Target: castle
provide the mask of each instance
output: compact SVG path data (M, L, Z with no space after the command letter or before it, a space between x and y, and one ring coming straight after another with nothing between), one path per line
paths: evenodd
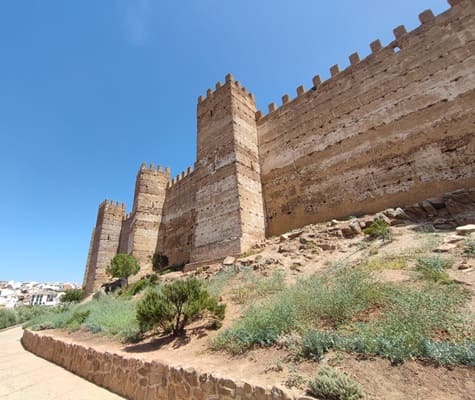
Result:
M195 265L245 251L258 241L294 228L329 219L375 212L385 208L414 203L450 190L475 187L475 5L473 0L449 0L450 8L436 17L429 9L419 15L421 25L409 33L402 25L394 29L395 40L383 47L378 39L370 44L371 53L362 60L356 52L349 57L350 66L341 71L337 65L330 68L331 78L323 82L315 75L311 89L300 86L294 99L284 94L280 108L272 102L266 115L257 110L254 96L230 75L213 90L208 89L206 97L199 97L197 108L197 156L194 166L170 180L170 169L142 165L137 175L133 208L131 214L126 214L125 205L109 201L101 202L91 241L84 280L85 292L90 294L107 279L105 271L115 253L133 254L142 266L141 274L150 273L157 255L171 263L190 263Z

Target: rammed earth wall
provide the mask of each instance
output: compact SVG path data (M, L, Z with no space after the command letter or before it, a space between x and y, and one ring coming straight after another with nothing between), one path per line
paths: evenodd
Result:
M475 186L475 25L473 1L454 1L457 5L436 17L428 10L419 16L422 25L408 33L402 25L394 30L395 40L383 48L378 40L371 44L372 53L362 61L356 53L350 57L351 66L340 72L337 66L332 67L332 78L322 83L316 76L313 88L307 91L300 87L296 98L289 102L287 96L283 97L283 104L279 109L271 104L269 114L257 120L264 200L267 218L267 235L274 235L314 222L353 215L376 212L389 207L405 205L451 190Z
M290 400L294 398L279 387L262 387L222 377L214 373L199 372L192 368L168 366L162 363L154 361L147 361L101 351L75 343L68 343L52 337L47 334L25 330L23 334L22 343L25 349L123 397L136 400L207 400L253 399L258 400Z

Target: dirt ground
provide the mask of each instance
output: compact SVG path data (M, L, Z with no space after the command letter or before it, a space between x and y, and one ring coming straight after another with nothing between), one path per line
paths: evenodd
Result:
M410 361L393 367L388 360L377 358L363 358L357 355L331 352L319 363L309 362L294 362L288 352L276 347L252 350L243 355L235 356L209 350L209 339L218 334L213 331L208 331L198 324L187 328L187 337L172 339L165 337L150 337L137 344L125 344L82 331L72 333L55 331L53 335L80 342L111 352L129 354L145 360L160 360L172 365L191 366L202 372L216 372L220 375L261 385L294 385L289 391L303 395L305 386L300 380L314 376L321 365L328 364L356 379L362 385L368 399L397 400L401 399L466 400L475 399L475 369L463 367L448 368L435 366L418 361ZM269 276L276 268L285 271L289 283L343 262L355 265L374 260L395 261L389 267L374 270L375 276L382 281L399 282L412 279L414 274L413 265L418 254L439 254L455 259L449 275L474 293L475 287L475 271L474 258L464 257L462 248L466 238L456 235L455 231L427 232L419 226L407 224L392 227L393 241L367 244L360 233L346 239L341 236L340 224L346 226L347 222L334 221L330 224L312 225L280 237L271 238L260 244L247 255L237 260L234 265L249 266L264 276ZM226 318L223 325L227 328L241 313L243 307L230 301L229 291L224 290L223 299L227 304ZM218 263L187 274L209 279L224 266ZM177 279L184 275L179 273L170 273L164 279ZM468 312L475 312L475 296L472 296ZM406 263L401 269L397 263Z

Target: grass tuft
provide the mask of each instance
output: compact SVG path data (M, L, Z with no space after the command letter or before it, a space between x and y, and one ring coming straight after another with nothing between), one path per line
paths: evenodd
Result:
M454 261L452 259L444 258L437 256L429 256L427 257L422 257L418 258L416 268L422 274L425 279L436 282L447 283L451 281L448 274L445 270L451 267Z
M52 329L61 329L76 330L80 328L84 328L94 333L102 333L107 335L116 336L126 341L135 339L140 330L135 315L135 301L113 296L104 296L97 300L93 300L85 304L73 305L66 307L60 312L52 311L34 318L24 326L33 330Z
M473 240L468 240L464 245L464 247L463 252L466 257L474 258L475 256L475 241Z

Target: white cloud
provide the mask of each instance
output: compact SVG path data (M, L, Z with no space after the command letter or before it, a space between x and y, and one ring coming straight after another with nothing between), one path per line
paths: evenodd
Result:
M152 14L152 0L122 0L121 4L122 4L126 37L129 42L135 45L144 45L149 35L150 25Z

